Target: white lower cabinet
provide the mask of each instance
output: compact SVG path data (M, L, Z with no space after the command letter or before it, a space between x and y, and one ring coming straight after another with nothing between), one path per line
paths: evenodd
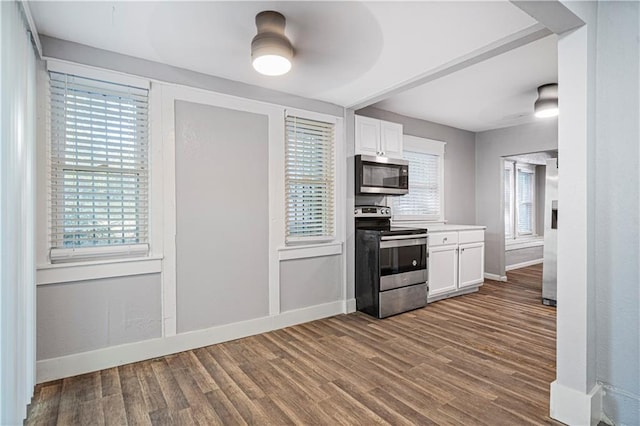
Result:
M475 291L484 280L484 230L475 230L438 232L429 234L429 292L428 297L429 301L433 301L448 297Z
M429 297L445 293L456 290L457 286L458 268L458 245L443 245L445 246L430 247L429 252L429 270L428 274L429 286Z
M458 287L461 288L467 287L479 284L484 281L484 243L482 242L475 243L463 244L459 245L458 282Z

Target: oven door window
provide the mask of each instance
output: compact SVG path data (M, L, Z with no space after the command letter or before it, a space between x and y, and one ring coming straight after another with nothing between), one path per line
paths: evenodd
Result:
M407 240L402 240L382 241L380 245L380 252L379 256L380 264L380 275L385 276L426 269L427 256L426 243L422 243L416 239L411 239Z

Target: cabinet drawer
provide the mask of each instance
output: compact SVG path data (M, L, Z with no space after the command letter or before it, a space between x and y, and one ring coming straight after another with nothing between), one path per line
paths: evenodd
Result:
M462 244L476 242L484 242L484 230L472 230L468 231L460 231L459 234L459 241L458 239L459 244Z
M383 318L400 313L426 306L428 293L428 284L424 283L381 292L379 294L379 318Z
M428 242L430 247L453 244L458 244L458 232L437 232L439 233L428 234Z

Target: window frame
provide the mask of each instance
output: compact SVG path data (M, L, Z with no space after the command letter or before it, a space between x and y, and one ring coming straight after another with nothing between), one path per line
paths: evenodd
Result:
M509 180L510 191L509 192L509 213L510 221L509 232L507 233L505 224L505 239L515 239L515 234L514 230L516 213L515 215L515 182L514 178L515 174L515 162L506 160L504 162L503 172L509 169L511 173L511 177ZM504 196L506 195L506 191L503 191L503 203L504 201ZM506 209L506 208L502 210L504 215Z
M342 129L338 118L332 116L301 110L289 109L285 109L283 118L284 136L283 169L282 171L284 180L283 193L284 208L283 213L284 227L284 243L285 247L295 248L296 247L322 244L335 242L338 238L339 232L338 212L339 208L339 188L337 184L340 179L338 163L340 148L339 143ZM332 220L333 222L331 235L315 236L288 236L288 222L287 205L288 201L287 182L286 161L287 143L288 145L286 123L288 117L295 117L303 119L328 123L333 125L333 156L332 160L333 164L333 181Z
M392 222L400 224L405 224L413 222L435 222L442 223L446 222L444 211L445 211L444 164L446 148L446 142L418 137L409 135L403 135L403 154L405 151L438 156L437 162L439 170L438 177L438 181L440 204L440 211L438 215L418 215L396 214L392 207ZM387 205L393 205L393 199L387 199ZM409 179L411 179L411 169L409 166Z
M505 233L505 240L516 240L537 237L537 202L536 195L537 191L536 164L523 163L511 160L504 160L503 171L507 169L509 163L512 170L512 176L511 183L512 187L511 198L511 234ZM520 210L518 200L518 175L521 170L531 174L532 176L532 196L531 232L522 233L518 231L518 223L520 216ZM503 206L504 204L504 190L503 192Z
M108 262L120 260L127 261L133 258L145 259L151 257L152 223L152 173L151 169L152 159L151 111L152 99L152 93L150 80L124 74L57 60L47 60L46 67L46 100L42 100L46 105L46 162L47 166L46 181L47 193L52 195L46 199L46 217L47 231L46 235L47 259L49 264L73 263L93 261L102 262ZM146 164L147 170L145 196L147 200L146 211L147 221L146 228L147 237L145 242L140 243L96 245L73 247L54 247L51 235L54 228L53 211L53 187L52 174L54 170L53 159L53 136L51 130L52 119L51 115L50 72L73 75L78 77L127 86L131 86L147 90L147 117Z

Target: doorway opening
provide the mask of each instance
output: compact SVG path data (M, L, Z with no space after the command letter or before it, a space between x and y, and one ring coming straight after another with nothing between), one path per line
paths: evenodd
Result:
M539 272L540 290L540 298L543 303L555 306L557 235L557 228L553 212L557 212L558 193L557 165L558 153L557 149L515 155L503 156L501 163L502 182L501 197L504 240L504 262L506 274L524 268ZM540 268L529 268L537 264Z

